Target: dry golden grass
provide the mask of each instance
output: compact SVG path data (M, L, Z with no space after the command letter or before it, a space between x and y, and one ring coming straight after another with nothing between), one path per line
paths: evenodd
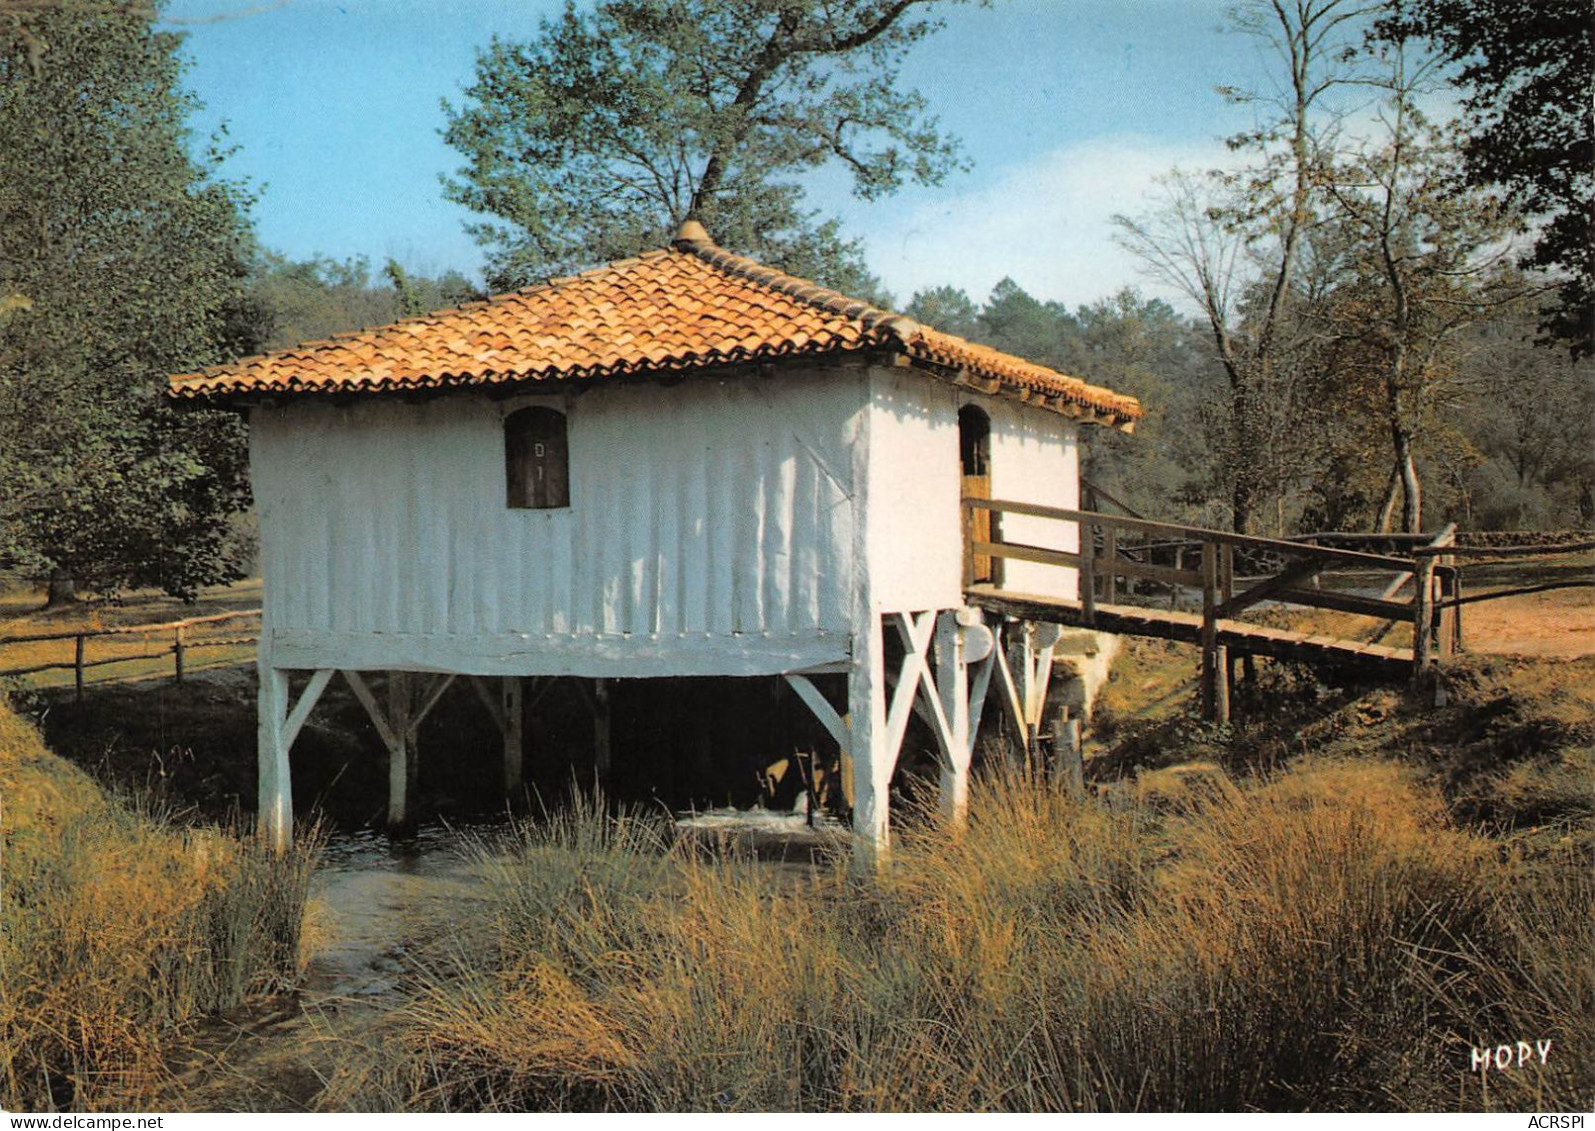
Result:
M1588 1052L1593 949L1520 930L1528 906L1549 902L1568 931L1589 935L1591 886L1505 873L1490 842L1453 827L1439 798L1396 765L1311 760L1272 780L1239 785L1210 770L1173 805L1139 798L1133 785L1087 802L1020 779L989 778L978 785L968 830L951 837L927 815L900 837L880 883L850 883L842 863L797 882L736 858L707 859L633 817L611 822L595 806L550 825L527 826L507 852L499 848L487 934L427 960L421 994L351 1059L324 1099L329 1108L721 1110L924 1110L1480 1108L1533 1097L1545 1107L1575 1108L1595 1098ZM1470 1045L1517 1033L1550 1036L1568 1053L1501 1086L1470 1073Z
M236 1005L249 993L288 983L297 975L298 930L313 857L307 849L278 858L251 841L214 830L182 830L107 797L82 772L45 750L34 731L0 703L0 784L5 870L0 906L0 1095L7 1110L135 1106L161 1083L171 1038L200 1016Z

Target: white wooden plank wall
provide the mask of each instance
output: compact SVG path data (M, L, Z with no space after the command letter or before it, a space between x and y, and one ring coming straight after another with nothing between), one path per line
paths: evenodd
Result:
M957 418L959 391L953 386L910 371L879 368L872 371L869 508L866 516L873 597L879 612L917 611L957 607L962 604L961 470Z
M541 651L579 652L582 640L677 642L686 636L712 671L713 639L735 639L729 673L745 670L763 640L773 656L804 649L844 655L850 627L852 507L849 439L866 396L864 372L855 369L680 384L607 386L567 400L539 399L569 412L572 506L562 511L512 511L505 506L501 418L524 401L501 404L466 393L415 405L380 400L347 408L312 404L252 414L252 456L266 586L267 627L296 665L324 652L378 667L381 655L448 668L467 654L521 653L517 660L475 665L483 672L540 669L530 657Z

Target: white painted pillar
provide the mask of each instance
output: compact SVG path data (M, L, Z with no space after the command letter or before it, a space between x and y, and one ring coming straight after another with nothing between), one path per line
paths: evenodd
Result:
M882 623L878 614L871 613L865 622L854 629L852 664L849 675L849 724L853 787L853 824L855 836L855 865L861 872L877 869L889 849L889 787L895 764L895 752L890 749L887 727Z
M963 828L967 818L970 763L972 759L972 745L970 740L969 683L963 636L955 610L938 614L935 645L937 691L951 731L951 749L943 751L940 781L940 803L942 815L953 829Z
M523 786L523 697L524 677L509 676L502 679L501 698L503 729L504 782L507 794L513 799Z
M388 714L391 740L389 744L389 791L387 821L389 828L403 829L408 823L410 814L411 759L410 693L408 672L390 672L388 684Z
M288 672L271 666L268 658L262 655L258 662L259 679L257 748L258 766L258 792L257 831L278 852L284 851L291 842L293 821L289 751L291 739L288 731L289 689Z
M1006 653L1007 669L1013 682L1012 694L1015 729L1014 741L1010 749L1010 759L1016 768L1030 769L1036 748L1034 731L1032 727L1030 706L1033 699L1033 679L1032 653L1024 623L1015 621L1006 626Z

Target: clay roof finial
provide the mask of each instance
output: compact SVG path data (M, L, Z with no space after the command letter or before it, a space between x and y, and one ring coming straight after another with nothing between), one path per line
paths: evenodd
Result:
M689 216L682 224L675 239L675 244L691 243L713 245L713 241L706 229L695 217Z

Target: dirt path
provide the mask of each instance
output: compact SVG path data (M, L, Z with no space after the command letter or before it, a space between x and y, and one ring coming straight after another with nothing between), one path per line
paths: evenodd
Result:
M1569 658L1595 654L1595 588L1588 587L1553 591L1481 602L1463 606L1463 644L1467 652L1558 657Z

